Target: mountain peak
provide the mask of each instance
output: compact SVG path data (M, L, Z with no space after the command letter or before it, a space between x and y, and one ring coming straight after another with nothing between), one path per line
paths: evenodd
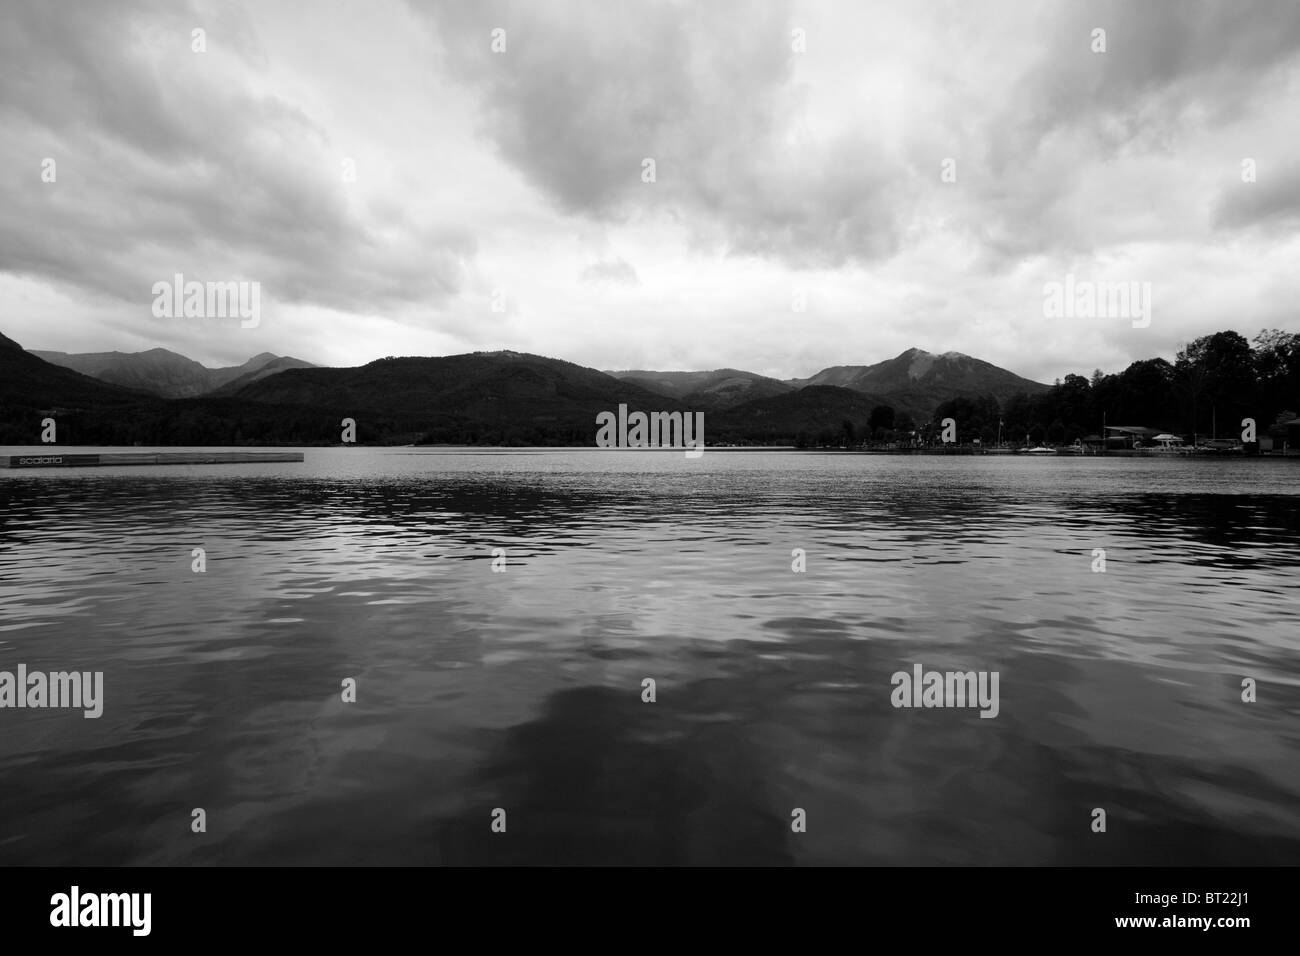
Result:
M958 359L968 359L971 357L963 353L956 351L949 351L939 354L933 353L923 349L914 347L906 350L897 357L900 359L933 358L939 358L951 360Z
M869 395L885 397L896 408L915 415L928 416L941 401L960 395L979 396L991 394L1001 402L1020 392L1036 395L1048 387L960 352L950 351L940 354L913 347L892 358L870 366L835 366L824 369L807 379L790 381L795 385L840 385Z

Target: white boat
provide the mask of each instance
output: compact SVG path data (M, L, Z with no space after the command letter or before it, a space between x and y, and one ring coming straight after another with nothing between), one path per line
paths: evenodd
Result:
M1056 449L1042 446L1038 446L1033 448L1028 449L1023 453L1034 455L1056 455Z
M1147 450L1160 454L1188 454L1191 450L1183 442L1181 437L1170 434L1159 434L1154 439L1155 445Z

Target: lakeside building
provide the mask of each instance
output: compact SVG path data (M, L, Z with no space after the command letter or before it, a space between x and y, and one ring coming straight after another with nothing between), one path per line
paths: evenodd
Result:
M1151 446L1157 443L1157 438L1164 434L1163 430L1138 426L1106 426L1105 431L1104 445L1106 450L1113 450L1132 449L1139 446Z

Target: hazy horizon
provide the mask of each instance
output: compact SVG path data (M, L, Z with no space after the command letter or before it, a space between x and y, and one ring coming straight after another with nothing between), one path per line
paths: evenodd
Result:
M358 368L382 358L445 358L480 352L489 353L511 352L573 362L566 356L506 347L495 349L477 349L433 355L376 356L363 362L331 365L297 354L260 352L226 364L203 362L185 353L159 346L128 351L120 349L82 349L74 351L33 347L25 343L18 342L28 353L55 352L72 355L117 353L124 354L137 354L156 350L167 351L200 364L209 369L239 367L263 354L273 354L278 358L291 358L309 362L317 367L332 368ZM728 369L762 375L784 382L807 379L825 370L840 367L868 367L897 358L914 349L937 356L955 355L987 362L987 358L953 350L935 352L913 346L894 354L868 360L852 362L842 361L800 374L770 375L732 364L704 368L586 367L609 374L635 372L674 373L693 373L712 372ZM1043 385L1051 385L1052 381L1043 381L1014 369L993 364L999 368ZM1094 369L1067 369L1058 379L1067 374L1077 374L1089 377ZM1134 360L1161 358L1173 363L1175 356L1171 355L1141 356ZM1124 368L1101 368L1102 373L1111 374L1122 372ZM1244 336L1249 340L1254 338L1253 334Z

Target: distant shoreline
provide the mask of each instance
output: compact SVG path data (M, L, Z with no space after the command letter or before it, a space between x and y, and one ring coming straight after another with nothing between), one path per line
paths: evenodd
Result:
M0 456L17 455L148 453L156 451L183 449L225 450L230 451L324 449L405 450L413 453L447 451L458 451L474 453L572 451L681 454L685 449L678 447L610 448L587 445L485 445L443 444L414 445L365 444L254 444L111 445L0 445ZM822 454L888 456L947 456L1033 458L1080 458L1221 459L1236 460L1282 458L1300 458L1300 449L1229 453L1184 452L1172 453L1148 449L1113 449L1100 454L1082 454L1064 448L1030 454L1024 449L994 449L968 445L903 448L801 448L794 445L705 445L704 450L709 453L786 452Z

